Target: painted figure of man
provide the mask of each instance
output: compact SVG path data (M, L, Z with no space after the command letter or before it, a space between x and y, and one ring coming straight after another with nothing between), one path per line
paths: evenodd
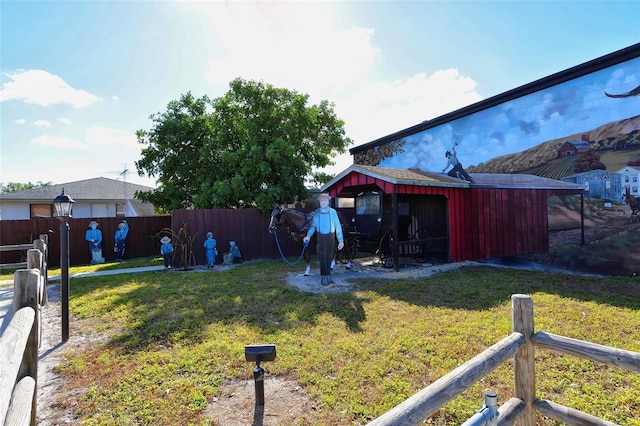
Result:
M449 176L457 178L463 180L465 180L471 183L475 183L473 179L464 169L457 158L457 153L455 147L458 144L454 144L451 151L446 151L445 156L448 161L446 167L442 171L443 174L448 169L450 165L454 167L446 174Z
M85 240L89 243L89 247L91 254L91 263L94 264L104 263L106 261L102 256L102 250L101 246L102 240L102 234L101 230L97 229L99 224L95 221L91 221L89 224L89 228L85 234Z
M173 251L174 251L173 246L171 243L171 239L167 236L165 236L160 239L161 246L160 251L163 256L164 264L165 269L172 269Z
M314 211L313 219L309 230L303 240L307 244L312 235L317 232L317 245L316 250L320 265L321 281L321 285L327 285L333 283L331 276L331 264L334 254L336 237L338 242L338 250L342 249L344 245L344 241L341 224L337 213L335 209L329 207L330 195L326 193L323 193L318 196L320 207Z
M115 259L117 261L122 261L124 257L126 236L127 237L129 229L128 223L124 219L118 226L114 236L115 246L114 245Z
M203 245L205 249L207 261L207 268L213 268L215 264L215 258L217 254L217 243L213 236L212 232L207 232L207 238Z

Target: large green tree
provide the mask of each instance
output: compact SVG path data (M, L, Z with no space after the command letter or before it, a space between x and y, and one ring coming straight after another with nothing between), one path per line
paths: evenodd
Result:
M330 165L335 155L345 152L351 140L345 136L344 123L334 112L334 105L324 100L317 105L307 106L308 96L260 82L237 79L230 83L230 90L222 97L212 100L205 96L197 100L189 93L182 95L179 100L170 102L166 112L151 115L154 126L149 131L141 130L137 132L138 141L145 146L142 150L142 158L135 164L140 175L144 173L157 178L159 186L155 191L137 194L138 198L151 202L157 207L167 210L183 208L237 208L256 207L265 213L275 204L289 203L309 197L305 182L327 181L327 174L314 173L313 169Z

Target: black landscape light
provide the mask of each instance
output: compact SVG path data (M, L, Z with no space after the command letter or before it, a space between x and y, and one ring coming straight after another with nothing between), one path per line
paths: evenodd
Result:
M264 405L264 374L265 370L259 364L264 361L273 361L276 357L276 347L272 343L267 345L249 345L245 346L245 359L249 362L255 362L256 366L253 370L256 399L256 405Z
M66 342L69 337L69 242L69 234L70 228L67 220L72 217L72 211L74 200L69 196L65 194L63 188L61 194L54 199L53 204L55 211L55 217L59 218L61 222L60 227L60 257L61 279L61 296L62 318L62 342Z

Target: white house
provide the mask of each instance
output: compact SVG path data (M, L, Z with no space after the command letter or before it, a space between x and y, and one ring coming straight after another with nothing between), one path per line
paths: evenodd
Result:
M639 185L640 177L640 169L635 168L630 166L626 166L622 168L615 172L622 175L622 191L621 198L626 194L626 190L629 189L631 195L636 197L640 196L640 189Z
M154 189L149 187L101 177L92 179L53 185L15 192L0 193L0 220L27 220L32 218L53 217L53 200L63 192L74 200L73 213L74 218L132 217L139 216L156 216L153 205L139 201L133 197L136 191L148 192Z

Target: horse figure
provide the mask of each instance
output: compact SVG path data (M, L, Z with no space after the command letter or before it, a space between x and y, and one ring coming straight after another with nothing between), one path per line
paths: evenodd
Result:
M629 204L631 211L630 222L634 222L639 219L638 215L640 211L640 200L634 196L630 195L630 191L628 187L624 196L623 197L625 202Z
M268 230L271 233L277 232L282 229L286 228L291 238L302 248L304 244L303 239L306 235L311 225L313 218L313 212L307 213L292 209L274 205L272 212ZM338 216L343 229L344 241L344 245L343 249L346 254L350 252L348 237L348 226L339 211ZM305 248L303 257L306 263L305 276L310 276L310 251ZM317 241L316 236L315 232L308 245L315 245ZM337 245L331 265L332 270L337 258ZM347 256L348 261L346 265L347 270L351 268L351 259Z

